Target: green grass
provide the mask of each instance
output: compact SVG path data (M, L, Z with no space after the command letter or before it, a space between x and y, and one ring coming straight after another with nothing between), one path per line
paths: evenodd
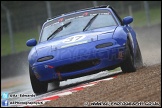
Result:
M16 53L17 53L31 49L32 48L27 47L26 45L26 41L31 38L36 38L37 41L38 39L38 30L36 29L31 30L33 31L23 31L15 33L14 34L14 41ZM134 12L133 13L133 19L134 17L133 25L134 27L138 27L145 26L147 25L145 12L143 9L142 11ZM1 35L1 56L2 56L6 55L11 54L10 39L8 34L4 35ZM161 23L161 8L155 8L150 10L150 15L151 25L157 24ZM121 15L122 18L129 15Z
M28 31L15 33L13 37L14 38L15 52L17 53L31 49L32 48L30 48L26 46L26 42L28 39L35 38L37 41L38 39L38 34L37 30L32 30L34 31ZM9 35L5 35L1 36L1 56L2 56L6 55L11 54L11 48Z

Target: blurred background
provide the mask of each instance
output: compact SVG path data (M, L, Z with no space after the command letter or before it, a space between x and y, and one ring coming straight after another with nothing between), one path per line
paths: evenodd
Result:
M142 34L143 32L141 28L147 28L152 29L153 26L159 33L157 41L160 47L161 41L159 40L161 37L161 1L1 1L1 80L6 78L13 77L19 75L23 75L27 73L28 75L28 66L27 57L29 52L31 48L27 47L26 45L26 41L31 38L35 38L37 41L39 37L39 33L43 24L48 18L52 18L55 16L63 14L68 12L90 7L102 5L111 5L116 10L119 15L123 18L130 15L134 17L134 22L130 25L133 26L137 31L138 29L138 34ZM147 29L146 31L151 31ZM149 36L150 32L148 32ZM146 35L148 34L144 34L142 35Z

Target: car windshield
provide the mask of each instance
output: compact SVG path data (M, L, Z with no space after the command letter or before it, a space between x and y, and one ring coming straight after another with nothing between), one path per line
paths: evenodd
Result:
M47 41L49 39L51 39L64 36L71 34L77 33L79 32L83 32L87 31L104 27L113 26L117 25L117 24L110 12L107 10L103 10L105 11L94 11L90 13L91 12L86 12L73 15L69 15L67 19L67 17L63 17L50 22L46 24L42 30L40 41L40 42ZM70 24L69 25L65 27L64 25L65 25L70 22ZM61 28L61 30L57 30ZM93 19L92 21L90 20Z

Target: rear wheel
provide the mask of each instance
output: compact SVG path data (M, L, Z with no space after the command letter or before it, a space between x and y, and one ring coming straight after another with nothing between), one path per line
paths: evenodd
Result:
M42 82L37 79L32 70L30 66L29 67L29 71L30 77L32 88L34 92L34 93L38 94L47 92L48 83L46 82Z
M135 66L133 52L131 52L131 47L128 39L126 46L126 53L124 62L121 64L121 68L123 72L135 72L136 71L136 67Z

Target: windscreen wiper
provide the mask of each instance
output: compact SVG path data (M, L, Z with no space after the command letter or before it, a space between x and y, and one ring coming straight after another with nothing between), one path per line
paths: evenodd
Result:
M67 25L71 24L71 22L69 22L65 24L56 29L47 39L48 41L51 37L55 38L53 36L57 33L58 33L64 29L62 28L69 26Z
M84 28L83 31L85 31L90 25L90 23L91 25L94 20L98 15L97 13L96 15L92 17Z

